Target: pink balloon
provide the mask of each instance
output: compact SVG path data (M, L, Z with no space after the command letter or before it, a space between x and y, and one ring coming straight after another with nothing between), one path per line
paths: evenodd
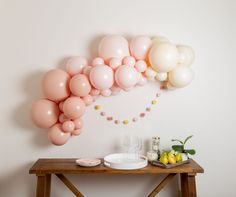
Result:
M82 71L84 67L88 65L88 62L86 58L77 56L73 56L75 57L72 57L67 61L66 66L66 71L72 76L77 75L75 74L80 74Z
M98 57L94 59L93 58L92 65L93 66L100 65L104 65L104 60L102 58Z
M134 66L136 61L135 62L135 58L131 56L128 56L123 59L123 64L126 65L130 66Z
M146 62L142 60L138 60L135 64L135 67L138 72L145 72L147 68L147 66Z
M106 97L110 96L112 92L110 91L112 90L108 89L106 90L102 90L101 93L102 96Z
M82 73L85 75L89 76L90 72L92 68L92 66L85 66L83 69Z
M46 98L53 101L59 101L63 100L69 96L70 95L69 86L69 80L70 78L68 74L64 71L60 69L55 69L48 71L45 75L42 82L42 86L43 92Z
M124 65L120 66L119 67L115 73L115 78L116 82L119 86L120 87L124 89L128 89L133 87L138 81L138 73L135 68L130 66Z
M62 125L62 130L67 133L68 133L72 132L75 128L75 125L73 121L67 120L69 121L65 121Z
M81 134L81 130L79 129L75 129L77 130L72 131L72 135L76 135L77 136Z
M57 146L63 145L68 141L71 135L70 133L64 133L62 130L62 125L59 123L51 127L48 131L48 137L51 142L55 145L59 145Z
M62 113L63 111L63 105L64 101L61 101L59 104L59 108Z
M99 56L103 58L106 62L107 63L109 62L110 58L117 58L122 59L125 57L130 55L129 50L129 46L127 41L124 37L117 35L108 35L103 38L99 44L98 52Z
M152 44L152 42L150 38L146 36L139 36L135 37L135 38L131 40L130 46L130 50L132 55L133 56L138 60L145 60L147 56L147 54Z
M70 89L73 95L81 97L87 96L89 93L91 89L91 86L86 76L82 74L78 74L78 75L73 76L71 80L70 81Z
M68 120L70 120L70 119L66 117L62 112L59 116L59 122L62 123Z
M76 119L82 116L85 112L85 104L82 99L81 99L78 97L68 97L70 98L66 99L63 105L63 111L66 117L70 118L71 119Z
M92 84L96 89L101 90L109 89L113 84L114 82L113 75L114 75L113 71L109 66L105 65L97 65L91 69L90 76L90 80Z
M141 76L139 80L138 85L142 86L146 84L147 83L147 79L143 76Z
M119 66L123 64L122 63L120 59L118 58L111 58L109 62L109 66L113 69L115 69Z
M76 119L73 121L75 126L75 129L81 129L83 126L83 120L79 118L77 119Z
M93 97L90 95L86 95L88 96L83 97L83 100L86 105L87 106L93 103Z
M36 125L41 128L48 128L55 124L57 122L59 113L59 109L57 104L49 100L45 99L41 99L33 103L33 104L31 108L31 118L35 124Z
M90 92L91 95L94 96L98 96L100 94L100 90L94 89L93 88Z

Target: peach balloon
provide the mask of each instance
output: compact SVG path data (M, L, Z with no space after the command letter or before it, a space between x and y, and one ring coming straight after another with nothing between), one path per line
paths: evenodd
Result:
M55 124L57 122L59 114L59 109L57 104L52 101L45 99L41 99L33 103L33 104L31 108L31 118L35 124L36 125L41 128L48 128Z
M95 88L99 90L103 90L108 89L113 85L114 81L113 76L114 74L112 68L106 65L97 65L91 69L90 76L90 81Z
M90 92L91 95L94 96L98 96L100 94L100 90L94 89L93 88Z
M99 56L105 60L107 64L109 62L110 58L115 58L122 59L125 57L130 55L129 50L129 45L127 40L123 37L119 35L108 35L103 38L99 44L98 52Z
M92 62L92 66L100 65L104 65L104 60L102 58L98 57L96 58L94 58Z
M122 63L120 59L118 58L111 58L109 62L109 66L113 69L115 69L119 66L123 64Z
M76 135L77 136L81 134L81 130L79 129L75 129L77 130L72 131L72 135Z
M61 101L59 104L59 108L62 113L63 111L63 105L64 101Z
M78 75L73 76L71 80L70 81L70 89L73 95L81 97L87 96L91 90L91 86L86 76L82 74L78 74Z
M138 72L143 72L147 69L147 65L145 61L141 60L139 60L135 63L135 67Z
M48 137L51 142L55 145L60 146L65 144L69 139L71 135L70 133L66 133L62 131L62 125L59 123L51 127L48 131Z
M89 76L90 72L92 68L92 66L85 66L83 69L82 73L87 76Z
M69 121L65 121L62 125L62 130L67 133L68 133L72 132L75 128L75 125L73 121L67 120Z
M90 95L86 95L88 96L83 97L83 100L86 105L87 106L93 103L94 100L92 96Z
M85 112L85 104L82 99L81 99L78 97L68 97L70 98L66 99L63 105L63 111L66 117L70 118L71 119L76 119L82 116Z
M131 40L130 47L131 55L135 57L138 60L145 60L147 56L148 51L149 51L152 44L152 42L150 38L146 36L139 36L135 37L135 38Z
M130 56L128 56L123 59L123 64L126 65L130 66L134 66L136 61L134 57Z
M46 98L53 101L59 101L63 100L69 96L70 95L69 86L69 81L70 77L68 73L60 69L54 69L52 70L51 70L46 73L43 78L42 85L43 92Z
M108 89L106 90L102 90L101 93L102 96L106 97L110 96L112 92L110 91L112 90Z
M59 116L59 122L62 123L68 120L70 120L70 119L66 117L62 112Z
M86 58L78 56L73 56L75 57L72 57L67 61L66 66L66 71L72 76L77 75L75 74L80 74L82 71L84 67L88 65L88 62Z
M73 121L75 126L75 129L81 129L83 126L83 120L79 118L77 119L76 119Z

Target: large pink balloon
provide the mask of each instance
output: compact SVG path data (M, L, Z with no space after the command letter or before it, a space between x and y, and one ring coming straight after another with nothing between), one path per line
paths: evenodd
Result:
M109 35L105 37L104 37L99 44L98 52L99 56L103 58L106 62L107 63L112 58L117 58L122 59L125 57L130 55L129 50L129 46L127 41L124 37L117 35Z
M138 73L135 68L127 65L121 65L123 66L119 66L115 73L115 78L116 82L119 86L120 87L124 89L131 88L138 82L139 78Z
M70 89L73 95L83 97L88 95L91 89L91 86L86 76L82 74L78 74L73 77L72 78L70 81Z
M81 99L78 97L68 97L70 98L66 99L63 105L63 111L66 117L70 118L71 119L76 119L82 116L85 112L85 104L82 99Z
M48 137L51 142L55 145L59 145L57 146L63 145L68 141L71 135L70 133L66 133L62 131L62 125L59 123L51 127L48 131Z
M146 36L139 36L135 37L135 38L131 40L130 46L130 50L132 55L133 56L138 60L145 60L147 56L148 51L149 51L152 44L152 42L150 38Z
M59 109L57 104L52 101L45 99L40 99L33 104L31 110L31 117L33 121L38 127L43 128L48 128L55 124L57 122L59 114Z
M72 57L67 61L66 66L66 71L72 76L73 76L82 72L83 68L88 65L88 62L86 58L78 56L73 56L75 57Z
M45 74L45 75L42 82L42 86L43 92L46 98L53 101L60 101L66 98L70 95L69 86L69 78L70 80L69 74L64 71L60 69L54 69L49 71Z
M90 81L95 88L99 90L103 90L108 89L113 86L114 80L113 78L114 74L112 68L106 65L97 65L92 68L90 72Z

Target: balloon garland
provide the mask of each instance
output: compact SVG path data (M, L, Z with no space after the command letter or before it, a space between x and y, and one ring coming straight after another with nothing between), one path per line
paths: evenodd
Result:
M43 78L42 83L42 88L45 98L38 100L32 105L31 112L31 118L37 127L48 129L48 137L51 142L56 145L62 145L66 143L71 136L80 134L83 127L83 122L82 117L84 114L87 106L92 104L100 95L106 97L119 94L121 90L127 91L136 86L143 86L150 80L155 80L164 84L166 89L174 89L183 87L189 84L193 78L193 72L190 67L194 59L194 52L189 46L183 45L174 45L168 39L159 36L151 39L147 36L137 36L132 39L130 43L123 37L118 35L108 35L103 38L99 44L98 51L98 56L89 63L86 58L78 56L72 57L67 61L65 71L60 69L53 69L47 72ZM119 124L120 120L111 116L107 117L105 112L101 111L101 115L107 118L108 121L114 121L115 124ZM138 117L135 117L131 120L125 119L121 122L126 125L131 121L136 122ZM142 112L139 117L144 117L146 113ZM145 112L149 112L151 108L147 107ZM102 106L96 105L98 111ZM153 100L152 104L155 104L157 100Z

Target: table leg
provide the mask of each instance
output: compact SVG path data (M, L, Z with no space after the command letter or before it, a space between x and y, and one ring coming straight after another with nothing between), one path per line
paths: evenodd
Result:
M45 191L46 187L44 186L46 186L45 182L46 184L46 176L44 175L37 175L37 184L36 197L45 197Z
M182 197L197 197L196 187L195 176L197 174L193 174L183 173L181 175L181 189Z
M45 197L50 197L51 189L51 174L46 174L46 184L45 188L46 186L45 191Z

